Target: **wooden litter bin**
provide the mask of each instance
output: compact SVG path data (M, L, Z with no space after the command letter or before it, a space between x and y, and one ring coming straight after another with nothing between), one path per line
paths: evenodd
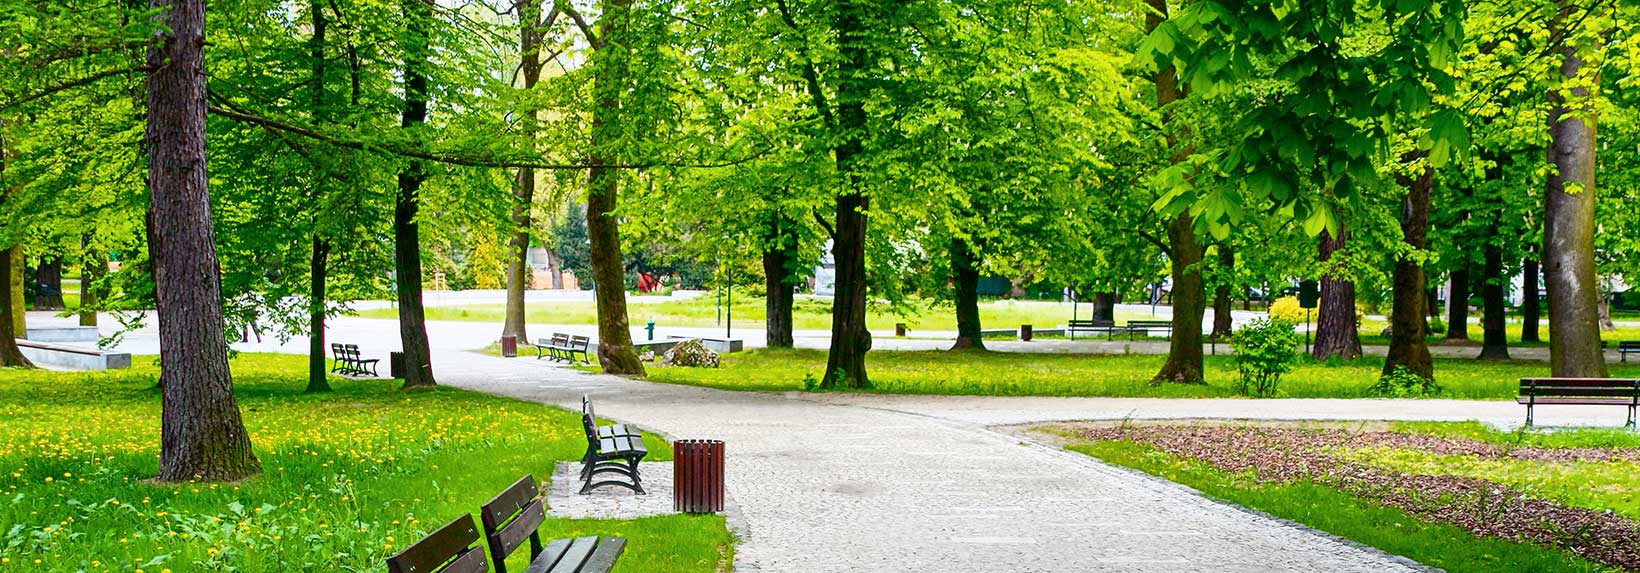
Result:
M724 454L725 449L724 442L719 440L681 440L673 443L674 471L674 507L676 511L687 513L715 513L724 511L725 497Z

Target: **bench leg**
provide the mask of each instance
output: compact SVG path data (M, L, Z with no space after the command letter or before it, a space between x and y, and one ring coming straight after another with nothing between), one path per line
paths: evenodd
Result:
M1629 412L1628 419L1625 427L1630 430L1633 431L1637 429L1637 406L1629 406Z
M1528 403L1527 408L1526 425L1526 429L1530 429L1533 428L1533 405Z

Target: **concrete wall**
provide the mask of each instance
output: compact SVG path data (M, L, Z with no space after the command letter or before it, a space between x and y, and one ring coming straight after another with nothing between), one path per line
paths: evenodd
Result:
M91 349L27 340L17 340L22 354L37 364L72 370L92 370L125 369L131 367L131 355L127 353L107 352Z

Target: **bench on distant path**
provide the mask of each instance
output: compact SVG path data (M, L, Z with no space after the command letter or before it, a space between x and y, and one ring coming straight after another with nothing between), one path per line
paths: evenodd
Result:
M17 344L21 353L33 363L77 370L105 370L130 368L132 363L130 353L101 351L97 349L48 343L23 339L17 339Z
M1097 320L1078 320L1074 319L1070 321L1065 329L1065 333L1074 341L1075 335L1078 331L1096 332L1094 333L1104 332L1107 336L1107 340L1113 340L1114 335L1120 332L1126 332L1126 328L1117 326L1110 322Z
M647 453L640 435L635 435L623 426L606 426L607 430L598 426L589 401L585 401L582 419L588 446L583 461L581 494L586 494L597 488L610 485L623 487L644 495L638 466ZM594 482L598 475L613 474L619 477Z
M535 347L538 360L549 357L556 361L558 359L555 348L569 345L569 335L561 333L556 333L550 338L538 338L533 346Z
M495 573L507 573L506 560L528 540L530 547L530 562L525 573L543 572L609 572L624 549L626 540L619 538L584 537L573 539L558 539L549 541L543 545L538 530L545 517L544 502L539 495L539 489L533 477L526 475L481 507L480 517Z
M1149 331L1154 330L1164 330L1167 334L1167 338L1171 337L1173 326L1171 321L1167 320L1130 320L1125 326L1130 336L1130 340L1133 340L1135 336L1141 334L1149 336Z
M536 346L538 358L546 357L556 361L575 362L575 355L581 356L580 362L590 363L589 349L590 345L590 337L584 336L555 333L551 339L538 339Z
M378 376L377 367L380 361L379 359L364 359L357 345L332 343L331 345L334 361L331 372L338 372L348 375L363 375Z
M1526 428L1534 425L1534 407L1538 405L1600 405L1623 406L1628 409L1626 428L1635 429L1637 412L1640 408L1640 379L1576 378L1521 378L1520 383L1520 394L1516 402L1527 406Z
M1619 341L1618 351L1622 362L1626 363L1627 355L1632 353L1636 354L1640 354L1640 341Z

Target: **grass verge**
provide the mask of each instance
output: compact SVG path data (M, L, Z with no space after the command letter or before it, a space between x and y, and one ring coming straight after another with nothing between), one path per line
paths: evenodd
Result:
M0 522L8 525L0 547L0 570L55 571L378 571L386 557L463 512L471 512L524 473L545 481L557 461L577 459L585 445L576 414L549 407L449 388L405 393L391 380L333 380L334 394L304 395L305 357L243 354L234 359L236 394L264 472L239 484L151 484L157 465L160 401L154 386L158 371L149 357L132 370L88 373L0 370L0 497ZM629 521L546 519L542 536L617 535L630 541L617 572L717 571L732 558L732 541L721 516L666 516ZM664 457L669 450L650 435L650 450Z
M1121 465L1192 487L1211 497L1248 507L1454 573L1589 572L1613 570L1558 550L1532 545L1476 536L1456 526L1424 522L1399 509L1379 505L1315 483L1301 482L1280 485L1260 484L1248 474L1228 474L1202 462L1172 456L1150 446L1121 441L1070 444L1069 448L1113 464Z

